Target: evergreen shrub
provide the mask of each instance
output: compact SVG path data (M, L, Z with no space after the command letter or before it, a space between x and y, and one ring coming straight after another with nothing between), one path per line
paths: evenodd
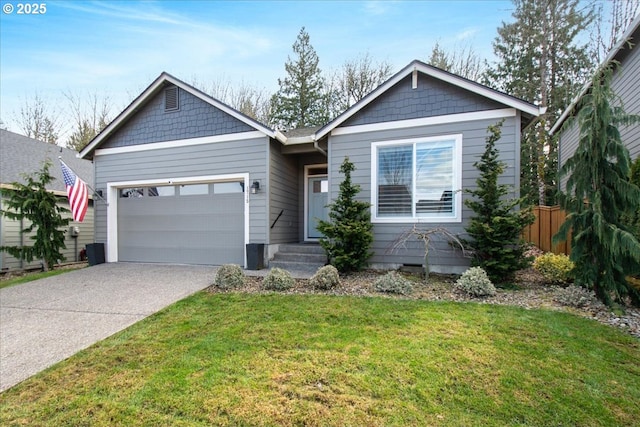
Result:
M496 289L485 271L480 267L471 267L461 275L456 282L455 289L475 297L481 297L492 296L496 294Z
M317 270L317 272L312 276L310 280L310 284L314 289L323 290L329 290L335 288L339 283L339 272L334 266L330 265L326 265Z
M567 255L561 254L545 253L534 260L533 267L535 270L541 273L545 280L554 284L566 284L570 282L572 277L572 272L574 268L574 264Z
M244 285L245 278L243 270L239 265L231 264L225 264L218 269L214 281L214 286L221 290L228 290L238 288Z
M406 295L411 293L413 289L412 283L401 275L395 271L391 271L377 279L374 283L374 289L376 292Z
M281 291L285 291L290 289L294 286L295 282L293 278L289 272L283 269L279 268L272 268L269 272L263 281L263 285L264 289L268 290Z

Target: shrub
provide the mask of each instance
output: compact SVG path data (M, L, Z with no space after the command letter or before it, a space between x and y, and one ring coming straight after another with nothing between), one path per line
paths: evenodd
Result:
M376 280L374 284L374 290L378 292L399 294L403 295L410 294L413 289L412 283L395 271L391 271Z
M351 172L355 170L354 164L346 156L339 170L345 177L341 184L337 199L330 204L329 221L320 220L316 228L325 236L320 239L320 244L325 251L330 263L342 272L357 271L364 267L372 254L370 250L373 240L373 224L371 223L370 204L364 201L355 199L360 191L360 186L351 181Z
M335 288L339 283L339 275L338 271L333 265L327 265L317 270L317 272L311 277L310 282L311 286L316 289L323 290L329 290Z
M496 289L485 271L480 267L471 267L461 275L456 282L455 287L458 290L475 297L479 297L492 296L496 294Z
M501 129L503 121L489 127L484 151L480 160L474 163L479 172L479 176L476 180L476 189L464 191L471 196L465 199L464 204L475 213L465 229L471 239L467 243L472 252L472 266L482 267L492 281L499 284L509 282L516 271L529 266L530 260L523 256L525 249L521 236L523 228L535 221L530 209L519 209L524 203L524 199L508 198L514 190L508 185L500 183L502 175L506 172L507 164L503 162L496 144L501 139Z
M595 304L601 304L593 292L579 286L569 286L561 289L560 288L554 298L555 301L565 306L580 308Z
M272 268L269 272L263 281L263 287L268 290L283 291L287 290L293 287L295 283L294 279L289 272L283 269L279 268Z
M239 265L231 264L225 264L218 269L214 281L214 286L219 289L224 290L234 289L240 287L244 284L245 278L244 273L242 269Z
M571 276L574 266L573 262L566 255L562 254L545 253L534 260L533 267L535 270L541 273L545 280L555 284L566 284L571 280Z

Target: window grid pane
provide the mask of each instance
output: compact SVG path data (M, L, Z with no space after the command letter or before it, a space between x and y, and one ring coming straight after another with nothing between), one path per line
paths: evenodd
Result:
M385 218L453 218L456 214L454 200L456 176L455 151L456 139L444 139L439 141L417 142L387 146L378 146L377 151L377 217Z
M378 216L397 217L412 217L412 209L413 171L413 145L385 147L379 148L378 157Z

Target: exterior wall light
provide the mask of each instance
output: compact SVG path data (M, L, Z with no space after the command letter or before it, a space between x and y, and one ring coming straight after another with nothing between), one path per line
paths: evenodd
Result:
M256 194L259 190L260 189L260 185L259 181L254 181L251 186L251 192L252 194Z

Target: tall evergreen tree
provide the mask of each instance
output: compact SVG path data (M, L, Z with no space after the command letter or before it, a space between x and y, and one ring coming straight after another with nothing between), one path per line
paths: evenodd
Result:
M566 186L566 192L560 195L560 206L568 212L566 220L554 238L555 242L566 240L568 233L572 232L570 257L575 264L575 277L576 283L594 290L597 296L609 306L613 301L621 301L626 295L630 296L635 304L640 304L640 291L628 284L625 276L640 272L640 244L629 224L624 221L625 216L637 211L640 207L640 189L630 181L631 163L629 153L621 139L617 126L640 122L640 117L625 114L611 88L612 65L596 73L589 92L582 99L577 117L579 132L579 144L575 153L561 169L561 174L569 175Z
M547 111L535 125L527 129L522 139L521 168L521 194L532 204L554 204L557 178L557 141L548 137L548 130L575 95L591 71L591 64L588 53L588 45L579 43L579 35L589 26L593 14L578 0L513 0L515 9L512 15L516 22L502 24L493 45L498 61L488 69L485 80L488 85L542 107L547 107Z
M482 267L494 283L503 283L511 279L514 272L527 266L527 261L524 256L524 247L521 236L523 228L533 222L533 217L530 211L517 209L523 200L519 198L509 199L505 197L514 189L507 185L498 184L499 177L503 174L507 165L499 159L499 152L495 145L501 136L502 122L488 127L485 150L480 160L473 164L480 172L480 176L476 181L477 189L466 191L474 198L465 200L465 205L474 211L475 215L465 229L473 240L465 242L473 252L472 265Z
M320 60L310 42L310 37L303 26L293 46L293 51L296 57L293 61L290 56L284 66L288 76L283 79L278 79L279 91L271 97L271 124L283 128L288 129L325 124L329 118L327 95L325 88L325 82L318 65Z
M360 191L360 186L352 183L351 174L356 168L346 156L340 168L340 172L344 174L344 179L341 183L338 198L330 206L329 221L320 220L317 229L325 236L320 239L320 244L325 250L331 264L335 266L341 272L357 271L363 267L372 254L370 250L373 240L373 236L370 209L370 204L363 201L356 200L356 196Z
M24 174L25 183L15 182L11 183L12 188L1 188L0 193L5 197L2 204L7 208L0 211L7 218L17 220L27 220L27 225L21 232L26 233L36 232L30 239L34 241L32 246L2 246L0 250L4 251L17 258L30 262L37 258L43 260L43 266L45 270L52 268L57 263L65 259L61 252L65 247L64 239L65 231L63 227L68 225L70 219L62 217L62 213L69 212L69 210L58 205L58 198L45 187L55 179L49 172L51 165L50 161L46 161L41 170L31 175Z

